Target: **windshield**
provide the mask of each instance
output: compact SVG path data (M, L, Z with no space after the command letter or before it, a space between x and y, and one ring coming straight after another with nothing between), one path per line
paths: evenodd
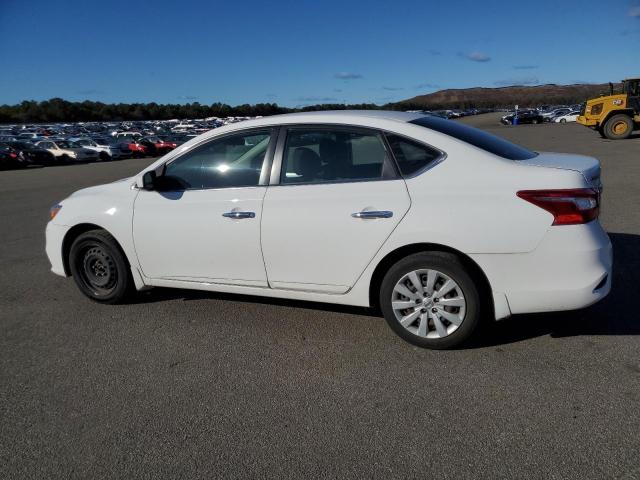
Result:
M67 141L57 141L56 144L61 148L80 148L80 146L79 145L74 143L75 142Z
M493 154L509 160L524 160L532 158L539 154L494 135L488 133L476 128L470 127L461 123L432 116L425 116L409 122L453 137Z

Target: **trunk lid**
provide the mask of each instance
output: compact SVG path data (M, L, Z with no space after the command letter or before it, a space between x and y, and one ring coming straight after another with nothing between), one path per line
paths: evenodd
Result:
M517 161L517 163L532 166L537 166L549 168L554 168L566 170L572 170L581 173L590 185L600 193L602 190L600 162L596 158L574 154L540 152L537 156L530 159Z

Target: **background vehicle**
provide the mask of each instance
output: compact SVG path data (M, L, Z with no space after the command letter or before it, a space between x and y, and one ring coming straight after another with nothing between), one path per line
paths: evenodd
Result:
M555 123L559 123L576 122L576 120L580 113L580 111L573 111L566 114L559 115L555 117L553 117L553 122Z
M0 145L0 169L22 168L28 165L27 161L20 157L19 152L10 147L6 145Z
M166 141L158 137L152 136L140 138L138 142L142 145L146 147L148 154L152 156L158 156L163 155L172 150L178 145L174 142Z
M517 113L517 124L537 124L543 122L543 118L541 114L535 110L521 109ZM508 125L513 125L515 120L515 112L513 112L507 115L506 115L501 118L501 123Z
M92 150L87 149L75 143L65 140L44 140L36 143L36 146L45 149L54 155L58 159L64 161L96 161L98 158L98 153Z
M98 158L103 161L110 161L113 157L113 153L111 149L110 145L99 145L95 140L88 138L77 137L75 138L70 138L69 140L87 149L92 150L98 153Z
M567 107L560 107L562 108L557 108L546 112L542 114L543 121L547 122L551 122L554 118L558 116L567 114L571 112L571 108Z
M611 85L610 95L588 100L584 109L577 119L578 123L596 130L604 137L614 140L627 138L636 130L640 128L640 78L630 78L622 81L622 92L614 93L613 85Z
M607 295L611 285L611 243L597 220L601 187L599 162L593 158L570 154L536 153L462 124L435 117L398 112L344 111L272 116L206 134L179 151L169 153L132 178L84 190L53 206L47 230L46 251L56 274L73 277L82 293L102 303L120 303L131 290L154 286L198 289L363 306L379 306L391 328L407 341L428 348L449 348L470 337L483 314L498 319L514 314L584 308Z
M25 160L37 165L52 165L56 163L56 157L51 153L45 149L37 146L30 142L24 141L14 141L8 142L6 144L20 153Z

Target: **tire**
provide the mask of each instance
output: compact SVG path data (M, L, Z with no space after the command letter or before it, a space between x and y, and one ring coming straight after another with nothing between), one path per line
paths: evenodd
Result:
M420 347L432 349L445 349L457 347L470 338L480 323L481 309L479 286L456 255L442 252L423 252L410 255L394 264L385 275L380 286L380 307L387 322L393 331L406 341ZM450 284L450 280L456 286L448 292L444 292L443 299L452 303L457 301L456 306L444 305L437 293ZM411 278L417 279L428 294L416 295ZM436 279L433 288L429 289L430 277ZM407 309L399 310L403 303L408 305ZM402 295L399 290L414 296ZM400 321L405 320L405 327Z
M116 241L109 233L103 230L91 230L80 235L75 239L70 249L69 258L70 269L75 282L82 293L92 300L100 303L111 304L121 303L133 291L133 281L127 260Z
M629 116L622 114L611 116L605 123L603 130L606 138L613 140L624 139L628 138L631 134L634 126L633 121Z
M559 120L559 123L563 123L563 124L567 122L566 119L563 118Z
M60 159L61 163L66 164L70 163L70 157L68 155L64 154L60 156Z
M537 119L533 119L532 122L532 124L538 124L538 120Z
M111 160L111 156L108 153L104 152L100 152L99 155L99 160L102 161L109 161Z

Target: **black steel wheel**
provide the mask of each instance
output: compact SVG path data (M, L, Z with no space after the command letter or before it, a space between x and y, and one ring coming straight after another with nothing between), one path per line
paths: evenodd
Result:
M93 230L84 233L77 237L71 247L69 257L70 269L74 279L81 292L94 301L113 304L121 302L127 296L133 285L129 266L123 253L114 238L107 232L103 230Z

